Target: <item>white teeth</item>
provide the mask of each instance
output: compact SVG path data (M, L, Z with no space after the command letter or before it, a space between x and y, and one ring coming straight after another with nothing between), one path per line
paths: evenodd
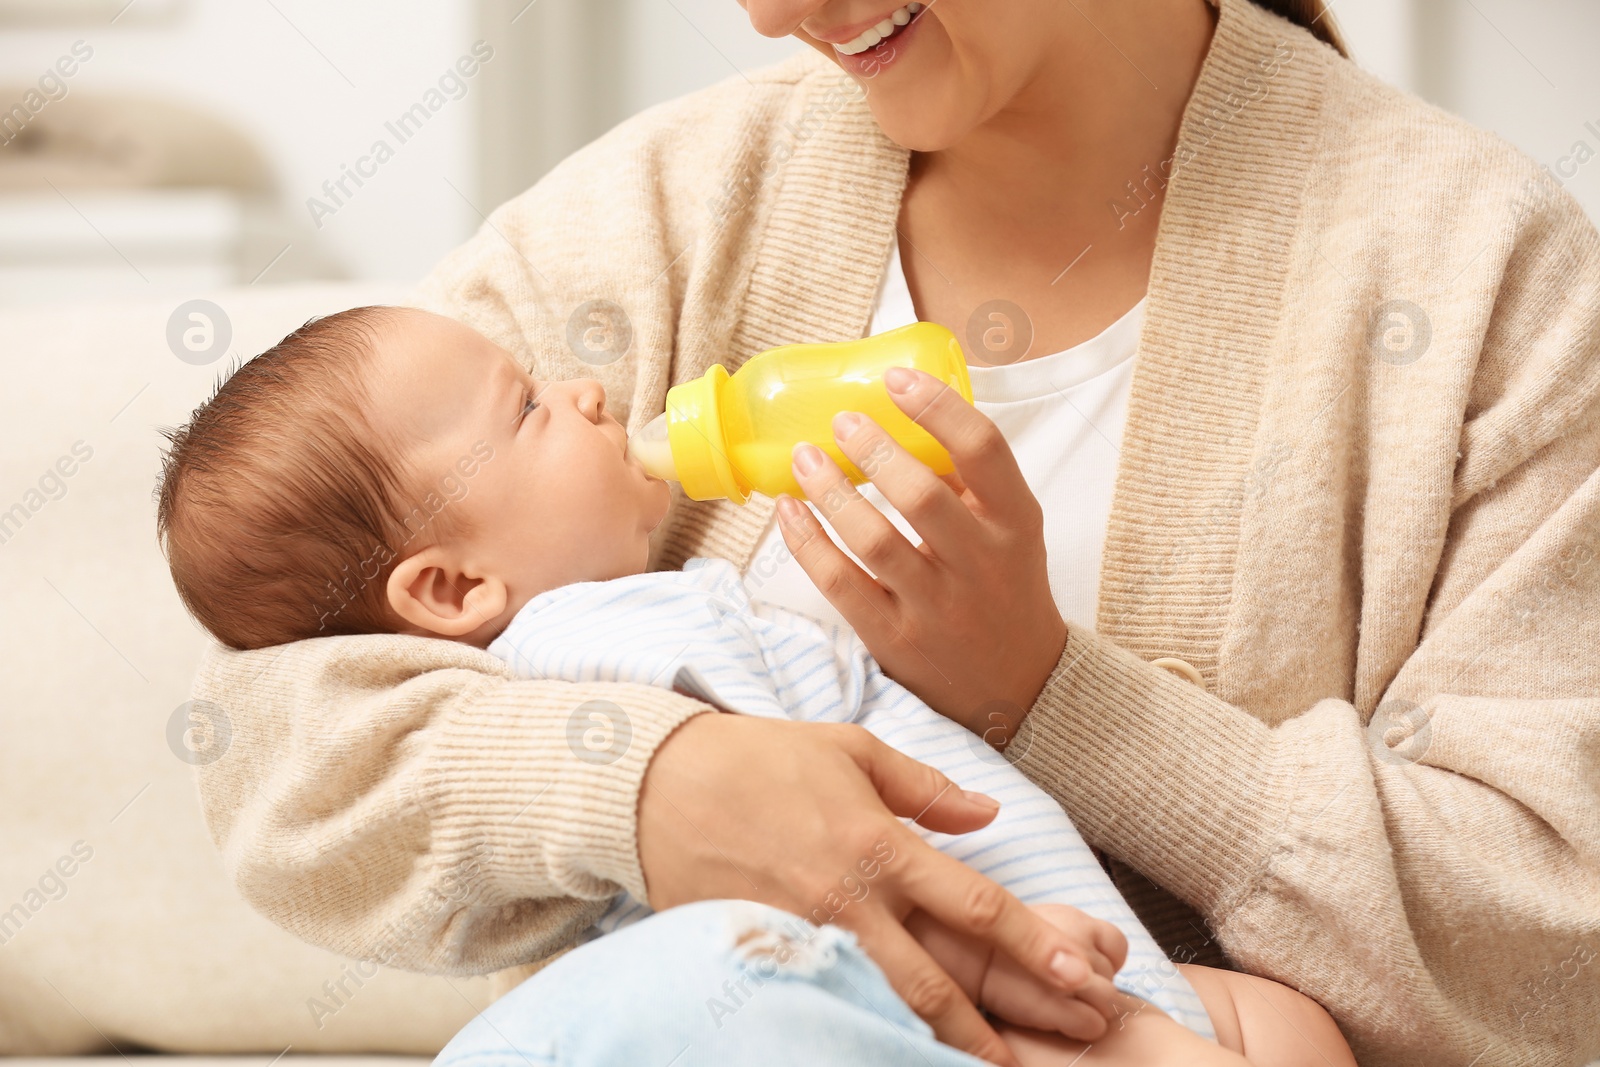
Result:
M833 46L838 53L846 55L855 55L874 47L895 32L896 28L906 26L926 5L919 2L911 2L899 8L854 39L846 43Z

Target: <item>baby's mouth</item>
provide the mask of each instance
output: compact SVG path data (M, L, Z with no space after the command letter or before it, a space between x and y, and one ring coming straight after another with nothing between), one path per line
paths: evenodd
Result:
M899 8L851 41L841 44L834 44L833 48L839 53L845 55L856 55L875 47L899 33L926 5L920 2L911 2Z

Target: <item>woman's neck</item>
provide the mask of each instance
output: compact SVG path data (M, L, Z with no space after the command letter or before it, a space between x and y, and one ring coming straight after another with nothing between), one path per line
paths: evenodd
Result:
M1029 82L1000 111L945 150L914 154L900 220L902 262L919 319L942 323L964 340L972 363L1006 363L1056 352L1093 337L1126 313L1146 293L1166 184L1163 165L1173 155L1181 119L1210 45L1217 13L1205 0L1063 0L1059 44ZM993 349L994 337L1025 338L1008 349Z
M1129 180L1139 186L1145 165L1156 171L1172 156L1181 119L1207 53L1215 23L1215 9L1205 0L1062 0L1063 31L1053 57L1003 109L948 148L916 157L918 180L942 182L965 202L990 214L1027 220L1031 230L1047 219L1071 228L1073 217L1085 212L1097 217L1108 213L1107 201L1126 193Z

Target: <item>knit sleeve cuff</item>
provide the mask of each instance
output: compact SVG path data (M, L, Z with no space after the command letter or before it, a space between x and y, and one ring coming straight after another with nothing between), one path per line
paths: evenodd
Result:
M639 900L647 899L637 840L637 804L644 776L656 749L686 720L711 708L669 690L641 685L564 685L562 714L551 715L548 684L537 693L520 692L528 683L497 683L475 700L462 701L442 735L426 789L439 806L439 827L461 827L493 851L491 868L513 898L522 895L516 887L550 883L574 897L593 899L614 895L619 886Z
M1008 748L1008 756L1025 775L1060 802L1087 841L1130 864L1200 910L1223 915L1243 898L1269 863L1272 845L1287 814L1293 790L1293 761L1281 757L1273 731L1250 714L1207 694L1199 687L1142 660L1087 629L1069 624L1069 637L1058 664Z

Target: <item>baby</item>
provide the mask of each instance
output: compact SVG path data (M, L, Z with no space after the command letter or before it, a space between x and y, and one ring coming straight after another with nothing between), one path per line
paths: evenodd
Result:
M1002 884L1058 922L1070 905L1122 932L1127 960L1114 959L1117 1021L1085 1062L1218 1062L1354 1064L1334 1023L1314 1002L1281 985L1241 974L1170 963L1117 892L1060 807L984 744L882 674L855 635L750 599L734 567L720 560L694 560L680 572L646 573L650 535L667 513L671 490L628 457L625 433L595 381L535 382L507 351L453 320L409 308L359 308L310 323L234 373L171 439L159 493L158 528L179 595L196 618L223 644L245 650L325 635L388 632L452 639L490 650L526 678L628 682L677 688L731 713L861 724L887 743L1002 803L1000 814L983 830L954 837L922 831L935 846ZM981 1007L1010 1024L1000 1030L1025 1066L1077 1063L1084 1046L1039 1030L1055 1017L1017 965L930 922L913 922L913 932ZM574 753L604 759L618 709L590 709L595 735L581 709L574 719ZM589 933L598 937L649 915L648 905L624 895ZM1111 996L1092 997L1093 974L1077 995L1106 1008Z

